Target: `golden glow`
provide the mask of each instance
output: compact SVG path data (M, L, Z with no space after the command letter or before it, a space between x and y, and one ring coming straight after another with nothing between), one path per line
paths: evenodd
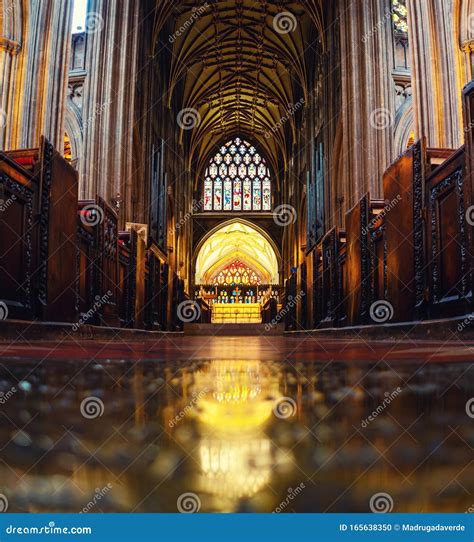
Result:
M225 226L210 236L204 243L199 252L196 262L196 273L195 278L196 284L210 284L213 277L233 261L239 260L253 269L260 275L263 284L279 284L278 261L274 250L270 243L260 232L248 225L240 222L234 222Z
M264 432L264 427L271 418L274 404L279 395L278 378L270 366L259 361L213 361L206 370L196 373L196 394L199 398L197 418L201 424L202 437L199 449L199 458L202 474L201 482L202 490L216 497L216 506L223 511L233 511L237 499L252 497L270 483L275 464L271 442Z
M200 397L198 418L200 422L211 427L215 430L227 433L237 431L248 430L253 431L266 423L271 416L274 402L278 395L278 381L272 378L269 369L259 361L213 361L205 372L196 373L196 394Z
M262 323L261 308L261 304L247 304L243 303L239 304L217 304L212 305L212 323L219 324L253 323L259 324Z

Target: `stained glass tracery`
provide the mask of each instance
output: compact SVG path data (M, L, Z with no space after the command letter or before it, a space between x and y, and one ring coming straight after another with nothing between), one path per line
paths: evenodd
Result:
M218 153L214 156L205 172L204 189L204 211L271 211L271 188L270 171L264 159L251 144L237 137L220 148Z
M231 285L243 285L247 286L254 285L260 285L261 282L260 278L255 271L250 268L240 261L234 261L224 269L218 273L216 277L213 280L214 285L218 286Z

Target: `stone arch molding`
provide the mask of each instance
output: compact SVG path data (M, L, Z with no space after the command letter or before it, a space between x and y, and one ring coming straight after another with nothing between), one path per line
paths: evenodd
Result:
M197 252L195 270L195 284L206 284L214 273L235 259L239 259L251 267L259 271L264 282L270 284L279 284L279 258L272 242L258 227L245 221L235 220L221 225L210 232L199 245Z

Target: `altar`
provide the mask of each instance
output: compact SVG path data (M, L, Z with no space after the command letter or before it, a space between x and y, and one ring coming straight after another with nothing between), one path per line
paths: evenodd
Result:
M261 303L237 303L221 304L217 303L212 305L212 323L219 324L246 324L253 323L257 324L262 323L261 307L262 309Z

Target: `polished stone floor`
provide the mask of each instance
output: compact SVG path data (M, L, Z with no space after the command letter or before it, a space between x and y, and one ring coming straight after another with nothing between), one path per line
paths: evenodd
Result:
M346 341L268 337L167 337L154 341L127 343L117 338L111 342L77 342L70 339L58 343L0 344L0 504L12 511L99 512L103 511L136 512L248 511L265 512L367 511L424 512L468 511L474 504L474 381L473 376L474 342L416 342L409 340L369 342L359 339Z

